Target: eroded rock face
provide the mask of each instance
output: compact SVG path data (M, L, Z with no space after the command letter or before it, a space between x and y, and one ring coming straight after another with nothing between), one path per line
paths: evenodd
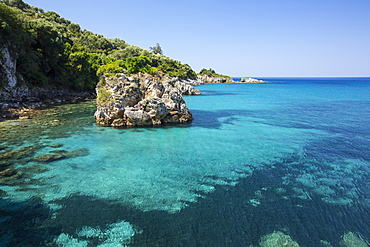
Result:
M157 125L165 123L184 123L193 121L193 117L186 105L181 93L177 87L181 83L177 79L165 77L161 79L147 75L142 74L134 75L129 77L122 74L118 77L112 77L106 78L97 85L96 92L98 96L97 103L98 103L97 110L94 115L96 121L99 125L116 127L127 126Z
M4 47L0 49L0 75L5 82L5 85L9 87L13 87L17 84L16 63L16 57L11 55L10 50L6 47Z

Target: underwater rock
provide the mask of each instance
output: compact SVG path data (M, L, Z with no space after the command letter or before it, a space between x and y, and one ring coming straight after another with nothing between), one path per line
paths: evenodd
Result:
M3 177L9 177L13 176L17 174L17 171L14 169L7 169L0 172L0 178Z
M64 150L54 150L52 154L46 154L33 158L32 161L43 163L47 163L62 159L69 158L71 158L85 156L89 155L89 151L85 148L80 148L69 152L68 152Z
M58 153L54 154L47 154L39 156L36 157L31 160L34 161L42 163L47 163L61 159L65 158L65 155Z
M12 186L22 184L23 182L21 179L23 175L23 173L22 172L18 172L13 169L6 169L11 171L7 171L3 176L0 176L0 184L3 185L8 185Z
M346 247L369 247L370 245L366 241L356 234L352 232L348 232L342 236L342 238L341 243L340 241L341 246Z
M28 166L27 166L17 169L20 170L23 172L30 173L41 173L45 172L49 170L47 167L40 165L30 165Z
M67 158L71 158L85 156L89 155L89 153L88 149L84 148L80 148L65 154L64 156Z
M55 144L50 145L50 147L55 148L59 148L63 146L63 144L59 143Z
M13 164L11 162L4 160L2 161L0 161L0 167L5 167L10 166Z
M34 146L29 146L22 148L18 150L8 152L0 154L0 160L9 160L13 159L14 160L18 160L26 158L33 156L36 152L38 150L42 148L41 146L37 145L32 145Z
M292 240L290 236L286 235L283 233L279 231L272 233L265 236L260 239L259 245L262 247L299 247L298 243Z
M3 197L7 195L8 194L4 191L0 189L0 197Z
M183 123L192 121L193 117L186 105L181 93L175 85L182 85L185 91L189 92L188 87L183 85L177 78L172 78L163 76L161 79L149 75L139 74L128 77L120 73L120 77L112 77L106 78L97 85L96 89L97 95L97 109L94 115L97 124L104 126L114 126L112 127L132 126L159 125L165 123Z
M320 247L333 247L329 242L324 240L320 240Z
M56 149L58 150L53 150L49 152L52 153L59 153L63 154L68 153L66 150L60 149Z

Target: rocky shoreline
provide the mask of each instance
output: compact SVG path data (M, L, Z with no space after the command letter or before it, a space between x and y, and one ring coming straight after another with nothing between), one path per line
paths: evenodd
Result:
M43 109L51 106L63 104L74 103L80 102L85 100L94 99L96 96L91 92L77 92L62 90L58 90L43 88L36 88L30 89L25 86L23 86L16 88L12 88L8 87L0 91L0 119L29 118L30 112L37 109Z
M196 85L205 84L209 84L228 83L268 83L267 81L255 79L256 78L246 78L242 77L240 81L235 81L230 77L214 77L206 75L198 75L197 82L199 83Z
M59 90L48 88L33 88L31 89L24 85L19 87L9 85L0 90L0 120L2 119L29 118L31 111L38 109L42 109L56 105L74 103L96 98L96 95L92 92L78 92L63 90ZM176 78L171 78L167 77L167 81L172 81L173 86L176 87L180 95L199 95L202 93L197 89L194 86L205 84L226 83L266 83L268 82L251 78L242 78L240 82L236 81L229 77L213 77L205 75L198 75L197 79L180 80Z

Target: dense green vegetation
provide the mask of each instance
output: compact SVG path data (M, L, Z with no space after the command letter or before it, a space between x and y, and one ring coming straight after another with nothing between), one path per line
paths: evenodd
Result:
M21 0L0 0L0 49L8 48L13 56L17 57L17 71L20 76L19 81L30 86L46 86L79 90L89 90L94 88L101 75L122 72L130 74L139 72L153 74L161 71L173 77L188 78L196 78L196 74L188 64L184 64L163 55L162 49L158 43L148 51L137 46L131 45L120 39L109 39L103 36L81 29L79 25L60 17L57 13L50 11L45 12L39 8L28 5Z
M224 78L231 78L230 76L219 74L216 73L215 70L211 69L213 68L207 69L203 68L199 73L199 75L207 75L212 77L221 78L221 77Z

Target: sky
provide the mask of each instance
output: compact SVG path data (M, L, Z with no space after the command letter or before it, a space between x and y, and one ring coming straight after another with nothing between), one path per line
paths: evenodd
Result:
M213 68L218 73L237 77L241 76L262 77L370 77L370 0L189 0L185 1L163 0L65 0L61 1L43 0L23 0L28 4L49 11L53 11L85 29L112 39L119 38L129 43L146 49L159 43L162 48L164 55L188 64L197 72L204 68Z

